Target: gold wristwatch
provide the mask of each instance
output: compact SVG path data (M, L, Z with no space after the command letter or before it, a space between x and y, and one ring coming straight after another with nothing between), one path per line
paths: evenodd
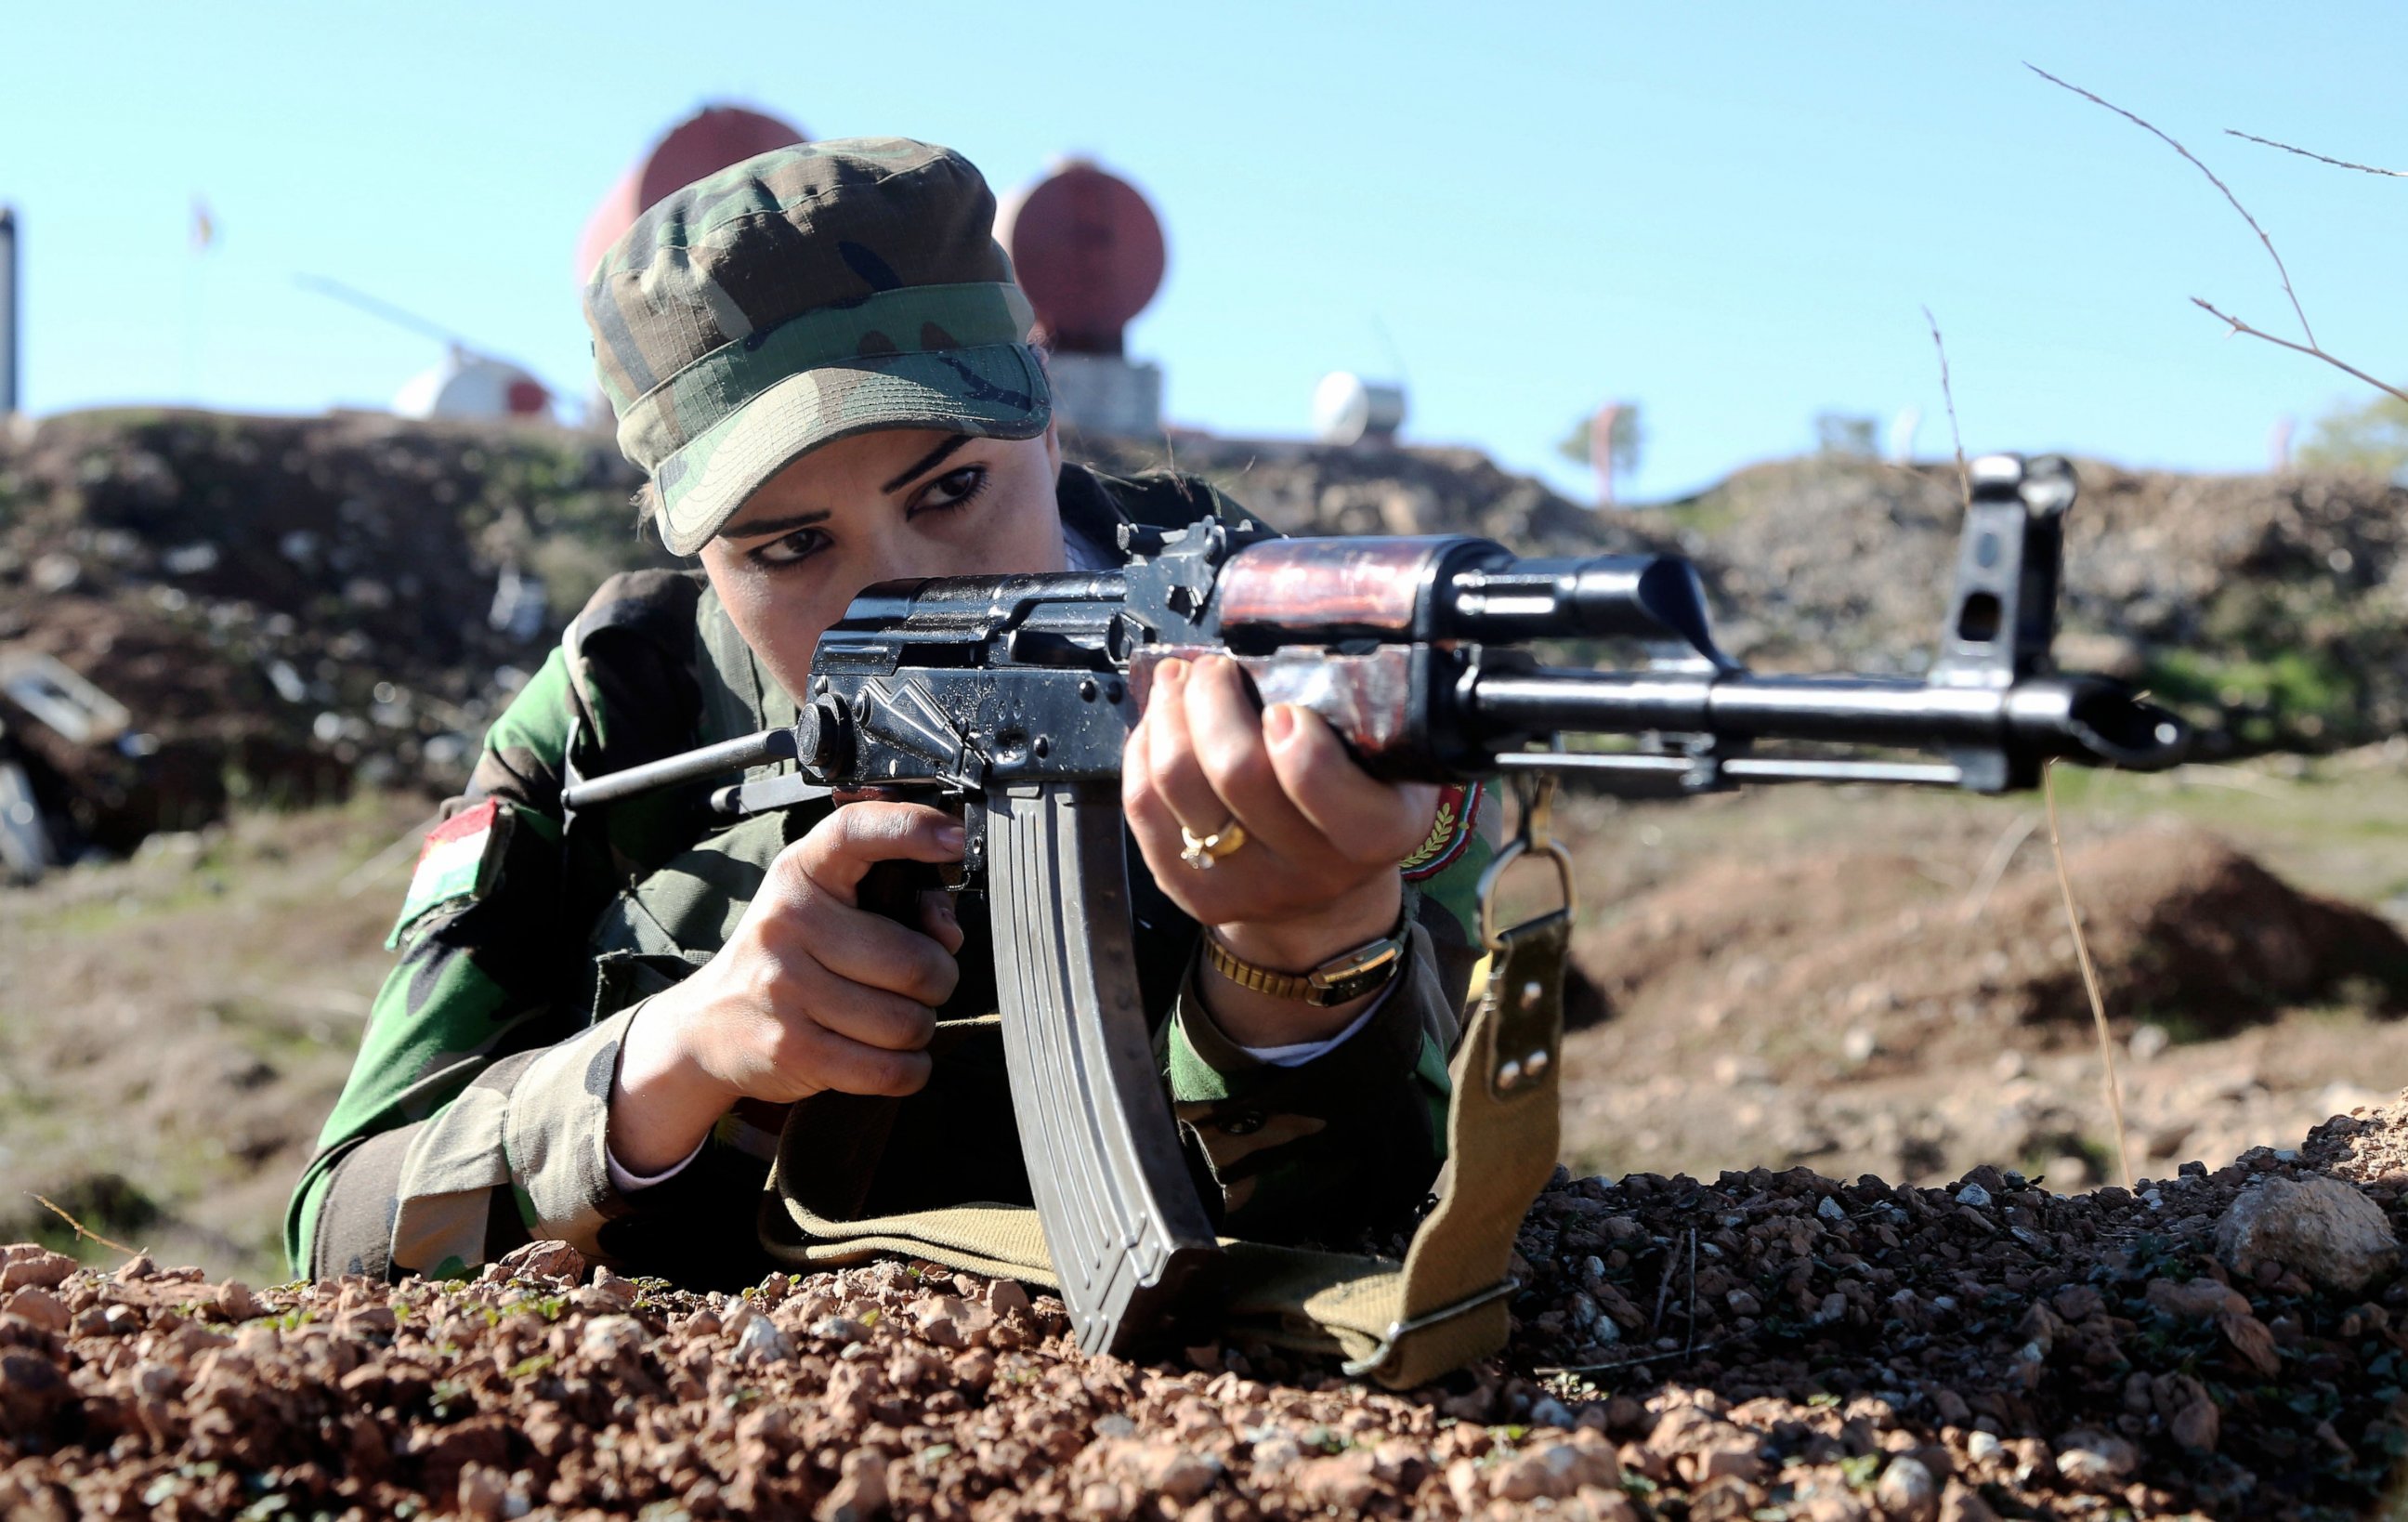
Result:
M1207 963L1237 984L1274 998L1298 1000L1318 1008L1344 1003L1380 989L1404 967L1408 943L1409 919L1403 911L1391 933L1334 955L1303 973L1284 972L1254 965L1233 955L1208 928L1200 940Z

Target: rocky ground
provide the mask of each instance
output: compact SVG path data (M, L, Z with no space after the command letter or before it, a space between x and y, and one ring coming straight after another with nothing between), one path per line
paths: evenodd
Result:
M2400 1278L2397 1229L2408 1206L2408 1105L2333 1120L2295 1151L2257 1150L2227 1168L2073 1197L1991 1167L1936 1189L1758 1170L1716 1178L1555 1179L1524 1227L1514 1334L1505 1353L1433 1387L1390 1395L1259 1346L1204 1345L1151 1365L1080 1356L1054 1299L920 1264L771 1279L740 1297L705 1298L595 1271L563 1244L535 1244L468 1284L344 1280L253 1289L136 1257L109 1273L27 1243L0 1259L0 1500L10 1516L539 1515L1256 1518L1340 1515L1829 1521L2014 1516L2346 1518L2382 1500L2408 1440L2408 1281Z

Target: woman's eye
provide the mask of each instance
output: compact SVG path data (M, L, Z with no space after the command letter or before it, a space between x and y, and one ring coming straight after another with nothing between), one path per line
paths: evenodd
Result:
M816 528L803 528L762 545L750 552L752 559L765 566L782 567L799 563L820 551L827 542L827 535Z
M910 510L915 513L924 510L942 510L964 506L978 495L984 487L988 471L983 465L968 465L948 472L929 482L914 500Z

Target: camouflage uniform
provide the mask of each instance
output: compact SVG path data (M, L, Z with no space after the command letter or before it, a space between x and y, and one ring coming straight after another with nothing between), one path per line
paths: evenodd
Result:
M490 731L467 795L448 806L394 937L402 955L377 999L360 1056L287 1213L286 1247L296 1272L457 1273L533 1238L564 1238L596 1258L702 1285L758 1279L755 1209L785 1110L746 1100L723 1119L696 1158L664 1183L622 1193L606 1154L608 1105L622 1038L637 1008L717 952L777 853L825 815L823 803L724 826L707 815L704 788L660 791L569 818L560 803L565 783L793 721L795 703L762 669L698 574L648 571L613 579ZM601 380L621 419L621 442L660 490L663 538L681 554L706 541L767 476L815 444L868 427L915 426L1015 438L1041 433L1050 415L1041 369L1025 343L1028 313L988 232L994 206L976 172L944 150L887 140L781 150L690 187L642 218L599 266L587 298ZM1487 857L1474 793L1448 795L1436 827L1407 867L1412 955L1361 1029L1301 1066L1267 1065L1219 1033L1192 991L1197 927L1153 886L1134 849L1139 969L1160 1062L1202 1194L1230 1235L1328 1241L1420 1200L1442 1159L1450 1055L1473 961L1471 887ZM949 1045L941 1029L935 1078L903 1108L882 1156L853 1159L867 1209L1027 1197L1002 1076L990 1051ZM1173 526L1237 507L1203 483L1172 475L1117 480L1071 466L1056 486L1064 524L1092 545L1112 545L1122 521ZM940 1016L984 1013L994 994L973 901L966 898L962 984Z

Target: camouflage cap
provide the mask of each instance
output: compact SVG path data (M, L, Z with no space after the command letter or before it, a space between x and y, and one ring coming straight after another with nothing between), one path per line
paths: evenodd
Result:
M646 212L601 258L584 294L599 383L616 413L621 450L652 476L661 499L660 533L672 553L693 554L775 473L810 449L859 432L913 426L1010 439L1042 433L1051 417L1046 378L1028 340L1034 316L992 231L996 201L979 172L953 151L902 138L830 140L766 152L683 188Z

